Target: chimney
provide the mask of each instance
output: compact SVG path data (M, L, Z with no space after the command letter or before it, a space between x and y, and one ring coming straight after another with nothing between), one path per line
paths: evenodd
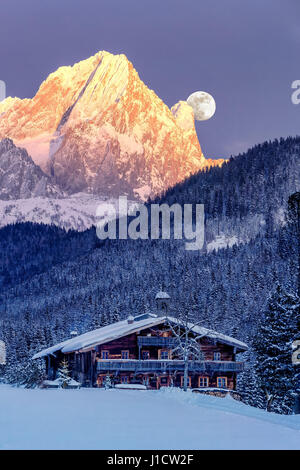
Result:
M127 320L128 324L133 324L134 320L134 318L131 314L130 316L128 316Z
M169 310L170 298L169 294L163 291L161 291L157 293L155 298L156 302L157 314L159 316L166 316L169 314Z
M78 332L74 330L73 329L70 333L71 338L73 338L77 336L78 336Z

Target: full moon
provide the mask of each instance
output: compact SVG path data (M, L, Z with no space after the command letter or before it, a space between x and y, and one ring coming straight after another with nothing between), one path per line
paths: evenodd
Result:
M214 114L216 110L216 104L214 99L211 95L206 92L202 91L198 91L193 93L188 97L187 102L193 109L195 118L195 120L202 121L210 119Z

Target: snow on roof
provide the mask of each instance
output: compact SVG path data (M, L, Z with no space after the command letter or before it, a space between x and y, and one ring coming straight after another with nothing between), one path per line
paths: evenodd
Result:
M34 359L53 354L57 351L62 351L63 353L67 353L86 348L91 348L96 345L106 343L119 338L149 327L153 326L162 322L162 317L158 318L157 316L150 315L146 318L139 321L135 321L132 323L128 323L127 319L86 333L73 338L46 349L34 355L33 358Z
M167 319L173 323L180 324L181 322L176 318L168 316L159 317L152 314L142 315L140 320L136 317L134 323L128 323L127 319L112 324L86 333L70 339L43 350L33 356L33 359L37 359L46 356L55 354L55 352L60 351L63 353L69 353L80 350L89 350L96 346L110 342L124 336L164 323ZM194 326L192 330L199 335L201 335L215 339L219 341L236 347L240 350L247 350L247 345L233 338L199 326ZM191 323L188 327L192 327Z
M244 343L236 339L215 331L206 328L198 325L193 326L191 322L186 325L190 328L192 327L192 331L204 337L208 337L212 339L214 339L220 342L236 347L241 350L246 351L249 347ZM172 317L168 316L169 321L174 322L172 323L181 324L180 320L174 317Z
M157 293L155 299L170 299L170 297L168 293L161 291Z

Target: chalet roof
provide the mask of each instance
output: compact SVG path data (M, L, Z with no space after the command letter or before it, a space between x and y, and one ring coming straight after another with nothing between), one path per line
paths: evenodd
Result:
M170 299L170 298L169 294L163 291L161 291L157 293L155 297L155 299Z
M86 351L98 345L107 343L124 336L164 323L167 319L174 324L180 324L181 322L174 317L158 316L151 314L144 314L134 317L134 321L130 323L126 320L120 321L112 324L86 333L57 344L38 353L33 356L33 359L37 359L46 356L55 354L55 352L60 351L63 353L70 353L76 351ZM215 339L217 341L236 347L239 352L247 350L247 345L240 341L217 332L196 325L193 330L196 334Z

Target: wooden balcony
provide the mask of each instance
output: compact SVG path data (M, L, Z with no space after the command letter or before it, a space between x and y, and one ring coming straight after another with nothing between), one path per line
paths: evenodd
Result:
M178 344L178 340L176 343L176 338L168 337L147 336L138 336L137 341L138 339L138 346L142 347L149 346L160 346L166 348L173 348L177 346Z
M184 368L184 361L178 360L109 360L97 360L97 372L108 371L125 371L138 373L151 372L183 372ZM189 372L201 373L208 372L206 373L219 372L242 372L244 369L244 362L222 361L189 361Z

